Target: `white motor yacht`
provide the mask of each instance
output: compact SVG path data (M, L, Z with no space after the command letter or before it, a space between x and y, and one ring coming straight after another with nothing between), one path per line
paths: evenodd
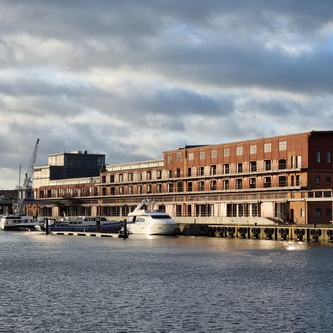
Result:
M134 211L128 214L127 226L127 230L128 234L135 234L158 235L171 235L175 234L178 223L173 219L166 213L154 207L155 203L150 200L143 200L135 209ZM151 210L148 209L149 206L153 206Z

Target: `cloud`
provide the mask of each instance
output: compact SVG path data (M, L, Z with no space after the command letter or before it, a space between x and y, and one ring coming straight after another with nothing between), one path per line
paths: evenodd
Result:
M162 158L162 152L190 144L208 144L329 128L333 110L332 87L332 63L333 9L330 0L297 0L291 1L243 0L171 1L153 0L44 1L2 0L0 4L0 114L2 121L0 161L0 188L14 188L17 183L16 173L19 160L27 169L36 138L41 138L37 164L45 164L49 153L86 149L90 152L104 152L107 156L107 163L119 163L138 160Z

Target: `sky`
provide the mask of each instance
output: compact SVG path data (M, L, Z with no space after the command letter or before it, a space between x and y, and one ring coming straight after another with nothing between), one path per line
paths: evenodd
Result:
M14 189L18 184L20 163L23 175L27 171L36 140L40 139L36 165L46 165L48 154L85 150L89 153L106 154L106 164L114 164L163 158L163 152L194 144L215 144L317 130L333 130L333 0L126 0L0 0L0 189Z

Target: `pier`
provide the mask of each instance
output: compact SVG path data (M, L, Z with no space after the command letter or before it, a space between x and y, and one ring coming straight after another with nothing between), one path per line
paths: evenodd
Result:
M109 233L93 232L83 232L65 231L52 231L48 233L52 235L57 235L76 236L81 236L100 237L108 237L112 238L113 236L113 235Z

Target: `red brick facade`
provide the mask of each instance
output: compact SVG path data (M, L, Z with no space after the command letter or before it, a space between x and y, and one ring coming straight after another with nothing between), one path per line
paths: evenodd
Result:
M125 216L140 201L148 196L154 199L168 212L179 220L190 221L196 219L212 223L260 223L266 221L303 223L328 223L332 220L333 144L333 131L315 131L304 133L222 144L201 146L189 146L175 150L164 152L164 160L151 161L116 165L107 165L93 182L84 179L54 183L50 182L46 185L36 188L37 197L57 202L58 208L41 210L40 214L56 215L61 213L82 215L86 214L119 217Z

